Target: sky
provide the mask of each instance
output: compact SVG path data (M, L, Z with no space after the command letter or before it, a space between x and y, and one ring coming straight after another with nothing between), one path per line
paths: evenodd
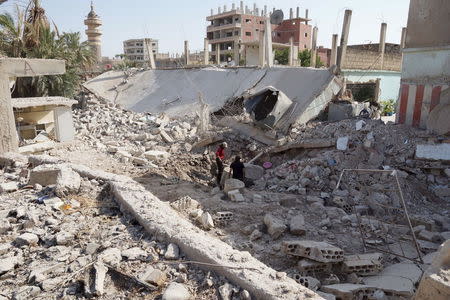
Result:
M123 40L147 37L159 39L160 52L182 53L185 40L189 40L191 51L202 50L208 23L205 18L210 15L211 7L217 12L218 6L226 5L229 10L233 1L227 0L110 0L94 0L95 11L103 20L102 55L112 57L123 52ZM318 44L330 48L333 33L341 34L343 17L345 9L353 9L349 38L349 44L378 42L381 22L386 22L388 26L386 43L400 43L402 26L406 28L409 4L409 0L280 0L257 0L243 3L251 8L255 2L261 8L266 5L270 8L283 9L285 17L289 15L289 8L294 8L294 14L298 5L300 9L300 14L304 17L305 9L309 8L309 16L312 20L310 24L319 27ZM48 17L56 24L61 32L81 32L83 37L87 39L84 33L85 27L83 22L90 10L90 0L42 0L42 4L46 11ZM16 2L23 7L27 0L11 0L0 6L0 12L7 10L12 11ZM234 1L238 6L240 1Z

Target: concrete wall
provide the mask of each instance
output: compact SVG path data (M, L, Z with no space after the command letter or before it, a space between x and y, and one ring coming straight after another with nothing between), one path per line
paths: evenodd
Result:
M450 45L450 1L446 0L411 0L408 19L408 31L406 39L406 48L413 48L432 47Z
M434 84L448 84L450 81L449 77L450 75L450 48L433 50L425 49L404 49L404 61L402 71L402 80L409 83ZM450 30L448 34L450 37Z
M346 56L343 64L342 69L370 70L376 70L395 71L400 72L402 64L402 53L385 53L384 57L384 61L382 65L381 54L376 51L365 50L359 49L347 48Z
M379 100L381 101L391 99L397 99L399 92L401 77L401 72L381 71L372 71L350 70L343 70L344 76L348 81L355 82L365 82L373 80L380 78L380 95Z

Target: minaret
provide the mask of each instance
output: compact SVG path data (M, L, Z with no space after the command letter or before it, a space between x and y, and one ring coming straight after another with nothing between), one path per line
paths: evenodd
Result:
M101 37L102 33L101 32L98 28L102 25L102 22L99 16L94 12L93 1L91 1L91 10L84 22L85 25L87 25L87 29L85 32L88 37L88 41L91 47L95 53L98 62L101 62L102 57L101 54Z

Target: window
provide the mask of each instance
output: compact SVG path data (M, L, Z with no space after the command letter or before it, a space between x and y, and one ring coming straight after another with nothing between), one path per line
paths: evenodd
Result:
M239 31L235 31L234 35L237 36L239 35Z
M260 31L258 30L260 29L255 29L256 32Z
M306 50L307 47L305 43L304 47Z
M239 18L235 18L235 22L238 22L239 20Z
M292 22L292 25L296 25L296 22Z
M156 43L152 43L152 46L156 46Z
M258 23L263 24L264 24L264 21L261 21Z
M251 32L246 32L245 35L247 36L251 36Z
M308 34L305 32L304 36L307 37L308 37Z
M246 23L251 23L251 19L246 19Z
M279 37L281 37L281 33L278 32L277 35Z

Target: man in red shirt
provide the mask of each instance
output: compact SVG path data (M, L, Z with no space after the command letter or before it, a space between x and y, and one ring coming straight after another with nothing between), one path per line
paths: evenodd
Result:
M215 154L216 155L217 173L217 182L218 186L222 189L221 184L220 186L222 176L224 169L224 167L223 162L225 158L225 150L227 147L227 143L225 142L220 145Z

